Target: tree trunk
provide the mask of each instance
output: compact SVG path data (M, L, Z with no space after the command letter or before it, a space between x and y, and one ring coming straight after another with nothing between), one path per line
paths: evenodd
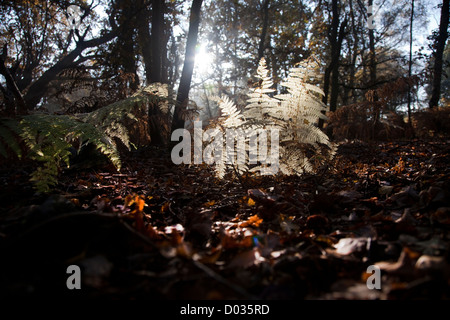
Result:
M5 43L2 54L0 57L0 73L5 77L7 89L1 89L6 103L7 111L10 115L23 114L27 112L26 103L14 79L5 64L5 62L7 55L7 46Z
M151 82L161 82L162 59L160 47L162 43L162 34L164 19L164 13L163 8L164 4L164 0L152 0L152 18L151 41L151 48L152 60L151 65L150 76Z
M184 127L185 122L184 117L187 108L190 86L194 67L195 57L195 48L197 44L198 32L200 21L200 13L203 0L193 0L191 9L189 29L187 38L185 59L177 95L176 104L172 124L171 131Z
M337 106L337 101L339 90L339 62L342 43L345 32L345 29L347 22L346 18L340 26L339 18L339 0L332 0L332 20L329 29L328 37L330 42L331 52L331 60L325 71L324 80L324 94L323 101L326 105L328 101L328 97L331 83L330 104L330 111L335 111ZM323 120L319 118L319 127L323 127Z
M339 31L338 37L333 58L333 63L331 81L330 109L331 113L332 112L336 111L337 107L337 103L339 92L339 71L340 59L342 43L344 38L346 25L347 25L347 19L345 19L340 26Z
M134 41L133 36L135 31L134 29L122 28L122 32L118 36L118 43L120 43L119 51L120 57L120 62L122 66L125 73L134 75L133 81L129 83L129 87L134 93L139 87L139 78L137 70L137 63L136 58ZM134 8L127 8L126 16L128 20L132 20L130 18Z
M369 69L370 85L369 85L373 90L376 83L377 73L376 55L375 48L375 41L374 28L369 28ZM368 3L369 7L373 5L373 0L369 0ZM369 13L368 18L370 18L373 14L374 13Z
M269 4L270 0L264 0L262 11L263 20L263 24L261 33L259 46L258 51L258 63L264 55L264 51L266 47L265 41L267 34L268 22Z
M148 27L148 23L140 28L143 30L141 31L146 52L147 58L145 59L146 67L145 66L147 84L158 82L163 83L162 71L163 51L165 55L166 50L160 50L167 44L163 42L162 34L164 27L164 0L152 0L152 12L151 21L152 23L150 45L144 40L149 37ZM158 105L150 105L148 110L149 132L152 145L164 145L166 141L164 140L163 130L164 116Z
M409 54L408 73L408 77L411 78L412 74L412 60L413 40L413 30L414 10L414 0L412 0L411 8L410 25L410 43ZM411 92L411 85L408 89L407 96L407 104L408 120L408 124L412 129L411 122L411 105L412 101Z
M140 0L139 5L139 9L137 22L138 34L138 38L144 64L146 83L149 84L151 83L152 56L151 35L149 30L150 20L149 18L150 14L149 10L146 5L144 0Z
M353 6L353 2L354 1L350 0L349 4L350 8L351 27L353 39L352 48L349 48L349 52L351 49L351 64L349 68L349 81L348 85L350 89L349 88L348 93L346 96L346 100L344 104L347 104L351 96L352 98L351 104L356 102L356 95L354 89L355 81L355 77L356 63L358 55L359 37L357 28L356 27L354 10Z
M430 97L429 106L430 108L437 107L439 102L440 96L441 83L443 64L443 54L445 47L446 41L448 36L449 14L449 0L443 0L441 11L440 23L439 28L439 34L436 40L436 51L433 58L435 58L433 71L432 90L431 99Z

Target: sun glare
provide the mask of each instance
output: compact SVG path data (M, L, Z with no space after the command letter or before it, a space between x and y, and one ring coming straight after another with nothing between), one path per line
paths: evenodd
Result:
M199 45L199 47L197 48L195 64L196 69L197 77L202 78L208 76L208 75L211 71L211 67L213 62L213 56L208 50L205 45Z

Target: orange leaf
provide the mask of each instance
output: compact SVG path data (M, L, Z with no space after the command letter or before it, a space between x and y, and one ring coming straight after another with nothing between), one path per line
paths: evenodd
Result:
M212 200L208 202L203 205L207 208L212 206L217 202L214 200Z
M139 212L143 212L143 211L145 204L145 200L140 197L136 196L137 209Z
M248 217L250 218L246 221L239 223L239 227L248 227L250 226L257 227L264 221L258 215L254 215L250 217Z
M161 209L161 213L162 213L166 212L169 208L170 203L168 202L166 202L162 205Z
M127 195L125 198L124 202L124 206L127 207L128 207L134 203L134 199L135 199L133 195Z

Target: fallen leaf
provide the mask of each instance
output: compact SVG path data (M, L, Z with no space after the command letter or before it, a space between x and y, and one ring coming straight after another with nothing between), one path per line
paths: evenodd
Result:
M443 270L443 269L446 265L444 257L440 256L421 255L415 264L415 268L423 272L428 273Z
M207 208L212 206L216 204L216 200L213 200L209 201L203 204L203 206Z
M234 267L241 268L247 268L265 261L264 257L262 257L257 247L253 248L253 249L239 253L232 259L228 266L232 268Z
M334 245L335 248L337 253L343 255L349 255L353 253L362 253L367 251L370 244L371 238L367 238L363 237L365 238L343 238L338 241L339 242Z
M165 202L161 207L160 212L163 213L167 212L169 208L170 203L169 202Z
M254 215L250 217L245 221L238 224L238 226L242 228L247 227L253 227L257 228L263 221L258 215Z
M395 262L390 262L386 261L378 262L375 265L379 267L381 270L391 274L402 276L410 276L414 275L415 271L415 266L414 260L418 258L418 253L411 250L406 247L404 247L397 261Z

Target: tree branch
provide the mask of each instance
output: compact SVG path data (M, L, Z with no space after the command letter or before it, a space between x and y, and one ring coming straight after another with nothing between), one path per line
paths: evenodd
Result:
M86 41L81 39L77 44L76 48L46 71L43 74L39 79L32 84L24 97L29 109L35 108L46 92L49 83L56 78L58 73L74 65L75 60L78 58L85 49L98 46L111 40L116 37L118 29L116 29L102 36Z

